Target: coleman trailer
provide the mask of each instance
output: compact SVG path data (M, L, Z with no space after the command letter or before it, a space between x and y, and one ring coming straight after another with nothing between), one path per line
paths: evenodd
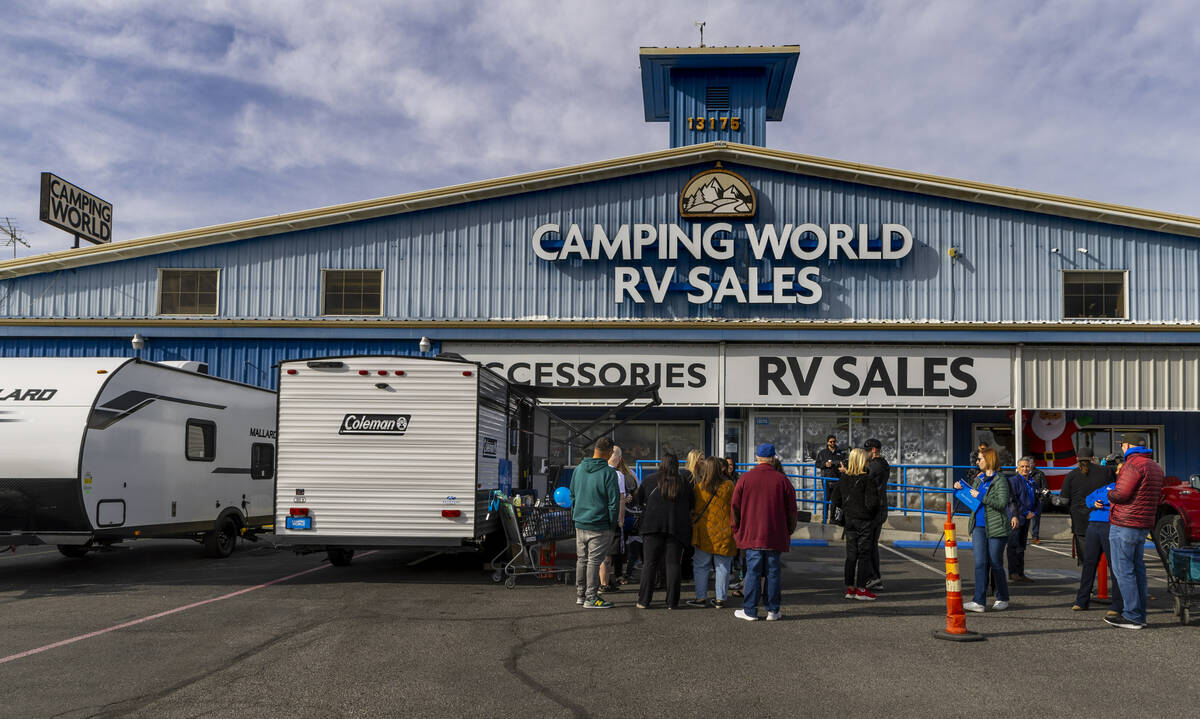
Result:
M240 533L249 537L270 524L274 467L275 393L164 364L125 358L0 358L0 545L55 544L64 555L74 558L132 537L187 538L202 541L208 556L229 556ZM194 367L199 363L175 363Z
M573 446L588 446L603 432L585 433L626 407L638 413L659 403L657 387L554 388L512 384L493 371L456 356L433 357L363 356L292 360L280 363L278 458L275 504L276 541L300 552L326 551L332 564L348 565L356 548L401 547L446 551L479 550L500 528L495 514L488 516L488 501L495 490L549 490L544 466L551 414L537 400L548 397L616 404L601 420L573 433ZM648 404L634 408L633 402L645 399Z

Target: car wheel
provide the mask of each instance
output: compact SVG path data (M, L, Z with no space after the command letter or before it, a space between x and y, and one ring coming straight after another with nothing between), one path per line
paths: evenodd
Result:
M1169 572L1170 548L1188 547L1182 517L1176 514L1166 514L1159 518L1154 527L1153 536L1157 550L1164 564L1168 566Z
M354 549L332 548L327 550L327 556L331 565L341 567L350 566L354 555Z

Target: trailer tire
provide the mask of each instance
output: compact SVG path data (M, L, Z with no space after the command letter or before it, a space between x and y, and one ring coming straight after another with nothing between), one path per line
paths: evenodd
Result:
M327 556L331 565L340 567L349 566L352 562L354 554L354 549L334 548L327 549Z
M204 556L215 558L226 558L235 551L238 533L237 524L232 518L227 516L218 520L213 530L204 535Z
M65 557L75 559L85 558L88 553L90 547L86 545L57 545L58 551Z

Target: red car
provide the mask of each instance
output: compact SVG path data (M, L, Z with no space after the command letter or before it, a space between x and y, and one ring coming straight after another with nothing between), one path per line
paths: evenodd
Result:
M1192 474L1187 484L1167 479L1168 484L1164 485L1152 536L1160 554L1165 560L1170 548L1200 544L1200 474Z

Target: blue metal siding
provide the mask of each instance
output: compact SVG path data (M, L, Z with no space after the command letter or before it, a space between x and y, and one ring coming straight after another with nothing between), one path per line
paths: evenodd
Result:
M914 248L908 258L890 261L819 261L824 298L819 305L691 305L683 292L673 292L662 305L613 302L613 267L619 265L664 267L667 262L571 261L547 262L537 259L529 245L534 228L544 223L577 224L588 234L595 223L611 231L628 222L678 223L678 192L689 177L711 165L687 167L328 227L0 281L0 317L93 318L155 318L158 267L221 267L219 318L319 318L322 268L381 268L384 272L383 319L410 320L772 319L1009 322L1059 322L1062 318L1062 269L1128 269L1130 319L1148 323L1200 322L1200 253L1195 239L743 166L729 166L749 180L758 194L760 211L752 223L868 224L876 238L883 222L902 223L914 231ZM753 262L742 223L734 223L740 248L734 266L756 264L768 271L773 261ZM676 263L682 276L696 262L687 257ZM354 318L347 325L369 326L372 318ZM950 246L960 250L960 260L947 257Z
M211 375L275 390L277 386L277 364L284 360L311 357L371 354L416 356L420 354L416 342L405 340L394 341L380 340L328 339L293 340L289 339L266 340L201 337L195 338L177 338L156 336L150 338L139 356L150 361L188 360L208 363ZM0 357L133 357L129 337L108 338L86 337L20 337L0 339ZM432 354L440 350L435 344Z
M717 141L727 141L750 145L765 146L766 100L766 74L762 69L744 70L677 70L672 70L670 146L675 147ZM688 119L699 117L708 118L739 118L740 124L739 130L725 129L697 131L689 128ZM706 107L706 94L709 86L723 86L729 88L729 110L713 110Z

